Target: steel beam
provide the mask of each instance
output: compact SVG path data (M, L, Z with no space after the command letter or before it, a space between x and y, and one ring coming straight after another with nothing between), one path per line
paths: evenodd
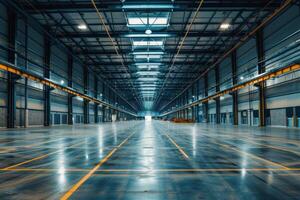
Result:
M264 43L263 39L264 35L263 30L262 28L258 30L256 34L256 42L258 61L258 73L261 74L265 72L265 64L264 59L265 61ZM265 126L266 124L266 116L265 118L266 104L265 94L266 86L266 81L263 81L258 84L259 96L259 125L261 126Z
M95 123L99 123L99 119L98 112L99 105L98 103L94 103L94 119ZM95 86L94 91L94 97L97 98L98 94L98 79L97 75L94 75L94 88Z
M16 93L15 84L18 77L14 74L8 71L7 76L7 127L10 128L15 128L16 110ZM9 47L8 54L8 61L12 63L16 64L16 56L15 52L16 46L16 40L17 20L17 14L12 10L8 9L7 13L8 21L8 42L10 49Z
M224 96L225 94L229 94L235 91L242 89L251 85L256 85L261 82L264 81L268 80L272 78L280 76L284 74L293 72L298 71L300 70L300 64L291 64L287 66L279 68L280 69L274 69L264 73L257 76L252 79L246 81L235 85L229 88L208 96L190 104L180 107L182 108L175 109L172 111L161 114L161 116L164 116L171 113L176 112L176 111L185 109L192 106L207 102L216 98L217 97Z
M68 87L72 88L73 86L73 56L70 54L68 54ZM69 125L73 125L73 99L74 95L70 94L68 94L68 123Z
M83 76L84 82L84 94L88 95L89 85L89 72L87 67L85 65L84 70ZM89 123L89 100L85 99L84 99L83 103L84 119L84 123L87 124Z
M28 121L29 117L28 102L28 78L25 78L24 89L24 126L25 128L28 127L29 123ZM24 66L27 71L28 67L28 34L28 25L27 18L24 19L25 23L25 28L24 32L25 36L24 46L25 52L24 56L25 64Z
M61 33L56 36L59 38L107 38L107 34L104 30L103 32L75 32ZM111 37L116 38L129 38L129 39L133 37L143 38L147 38L147 35L145 35L144 31L136 32L131 32L129 35L128 32L122 31L115 31L111 33ZM189 37L217 37L221 34L220 33L219 31L192 31L189 33ZM156 35L155 38L178 37L184 37L185 32L181 31L170 31L166 32L155 32ZM224 37L234 37L238 38L246 35L246 32L242 31L243 32L236 32L238 33L232 32L226 32L222 33L223 38Z
M202 107L203 105L203 118L207 124L209 122L208 111L208 102L203 102ZM206 98L208 95L208 76L206 73L203 78L204 78L204 94Z
M48 35L46 34L44 34L44 73L43 71L44 78L50 79L50 65L51 47L51 41ZM44 126L50 126L50 124L51 118L50 120L51 112L51 94L50 96L51 91L51 87L47 85L43 85L44 91Z
M236 91L234 91L231 93L232 97L232 120L233 125L238 125L238 92ZM237 58L236 51L233 51L231 54L231 59L232 77L232 83L233 85L237 84Z
M216 97L218 98L215 98L216 108L216 123L219 124L220 124L220 97ZM215 68L215 78L216 88L216 92L219 92L220 90L219 72L219 65L216 65Z
M89 2L83 2L85 1L77 2L70 2L55 1L51 2L42 2L34 3L33 6L28 4L22 3L22 5L28 12L33 13L41 12L54 13L62 12L66 13L81 12L95 12L94 8L93 8ZM262 1L236 1L229 1L218 1L204 2L203 6L201 10L204 11L216 11L216 9L220 11L235 11L242 10L251 11L259 9L263 7L267 10L273 9L281 5L277 2L271 2L266 7L266 2ZM196 11L197 5L198 7L197 1L185 1L181 0L175 2L174 6L170 7L170 6L158 8L154 8L156 12L167 12L174 11L172 12L181 11ZM101 1L101 3L96 3L96 6L101 8L101 11L106 12L122 12L124 9L121 3L117 1ZM140 6L136 8L132 7L128 7L124 10L129 11L140 11L149 12L149 8ZM125 5L143 5L146 3L143 1L131 1ZM166 1L152 1L148 4L161 5L166 5Z

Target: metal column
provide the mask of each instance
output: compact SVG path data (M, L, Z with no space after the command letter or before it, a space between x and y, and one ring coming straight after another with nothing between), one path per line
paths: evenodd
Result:
M263 29L259 29L256 34L256 42L258 61L258 73L260 74L265 72L265 65L264 61L265 57L264 50L263 37L264 37L263 33ZM266 83L267 82L263 81L258 84L259 94L259 116L260 126L265 126L266 124L266 119L265 114L266 106L265 93Z
M105 117L106 118L105 106L103 104L102 106L102 122L105 122L106 121ZM102 100L104 101L105 86L104 82L102 85Z
M50 65L51 47L51 42L49 37L46 33L44 36L44 77L50 79ZM51 101L50 97L51 89L49 86L45 85L43 85L44 91L44 126L49 126L51 118L50 120L51 105Z
M88 94L89 86L89 75L88 68L86 67L84 67L84 75L83 73L84 79L84 94ZM84 123L87 124L89 123L89 101L85 99L83 103L84 111Z
M208 117L208 102L203 102L202 107L203 105L203 117L206 123L208 123L209 122ZM206 73L204 76L204 94L206 98L208 95L208 78Z
M16 108L16 92L15 85L16 81L19 77L12 73L8 72L7 75L7 127L10 128L15 128ZM16 46L16 39L17 19L17 14L13 11L9 9L8 10L8 41L9 45L8 56L8 62L9 62L16 65L16 56L15 52Z
M94 103L94 119L95 123L99 123L99 119L98 112L99 104L95 103ZM95 90L94 95L95 93L94 97L97 98L98 98L98 78L95 74L94 79L94 85L95 89L94 87Z
M28 119L29 115L28 106L28 80L29 79L25 78L24 89L24 127L28 127L29 124ZM25 19L25 42L24 46L25 52L25 68L27 71L28 67L28 28L27 19Z
M232 97L232 120L233 125L238 125L238 93L239 92L235 91L231 93ZM232 83L233 85L237 84L237 58L236 51L233 51L231 55L231 59L232 75Z
M216 123L219 124L220 124L220 97L216 97L218 98L215 98L216 106ZM215 68L215 76L216 88L216 92L219 92L220 90L219 74L219 66L218 64Z
M72 79L73 75L73 56L70 54L68 54L68 87L73 87L73 83ZM75 97L71 94L68 94L68 123L69 125L73 125L73 97Z

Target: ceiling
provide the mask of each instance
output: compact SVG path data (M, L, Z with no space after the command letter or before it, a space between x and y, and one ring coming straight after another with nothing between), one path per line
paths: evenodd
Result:
M58 39L73 50L82 60L86 62L113 87L130 102L138 106L140 110L157 110L172 99L218 58L261 22L268 15L280 6L281 1L277 0L205 0L198 11L200 1L186 0L145 0L141 1L135 0L95 0L95 4L90 0L18 0L17 3L31 15L50 30Z

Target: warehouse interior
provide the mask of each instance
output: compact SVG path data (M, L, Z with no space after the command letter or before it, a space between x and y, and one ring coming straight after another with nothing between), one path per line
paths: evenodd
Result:
M68 0L0 0L0 199L147 199L300 199L300 0L294 0Z

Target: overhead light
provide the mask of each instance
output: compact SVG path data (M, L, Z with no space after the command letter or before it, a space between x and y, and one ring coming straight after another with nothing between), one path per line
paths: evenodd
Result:
M135 73L139 74L141 76L153 75L157 75L161 72L157 71L139 71Z
M241 75L240 80L244 80L244 77L242 76Z
M145 62L147 63L135 63L135 65L139 65L152 66L154 65L157 66L161 65L161 63L151 63L153 62L149 63Z
M165 52L157 51L138 51L136 52L132 52L133 55L163 55L164 53Z
M229 29L230 26L232 26L228 23L223 23L220 25L220 29L225 30Z
M168 37L177 36L173 34L167 34L159 33L157 34L149 34L151 35L143 34L124 34L123 37L136 38L143 38L147 37L156 38L164 38Z
M159 65L137 65L137 68L140 69L149 69L147 70L154 69L158 69L159 67Z
M159 55L135 55L135 59L159 59L162 57Z
M84 24L81 24L77 26L78 28L78 29L82 30L86 30L87 28L88 27Z
M163 45L163 41L133 41L133 46L161 46Z
M128 4L130 5L123 5L122 8L125 9L170 9L174 8L174 6L170 4L146 4L134 5L130 4L132 5Z
M64 84L64 80L61 80L60 84L61 82L62 86Z
M149 35L153 33L152 32L150 29L147 29L145 32L145 34Z

